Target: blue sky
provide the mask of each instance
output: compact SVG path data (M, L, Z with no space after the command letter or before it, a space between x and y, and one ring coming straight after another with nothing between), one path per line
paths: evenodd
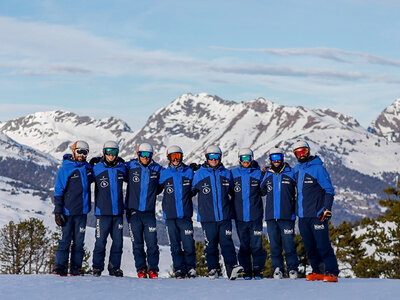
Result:
M205 92L228 100L241 101L262 97L283 105L300 105L312 108L329 108L354 116L365 128L386 107L400 97L400 2L393 0L372 0L234 1L179 1L77 0L41 1L1 0L0 5L0 120L4 121L38 111L54 110L59 108L98 118L112 116L123 119L134 129L139 129L153 112L185 93Z

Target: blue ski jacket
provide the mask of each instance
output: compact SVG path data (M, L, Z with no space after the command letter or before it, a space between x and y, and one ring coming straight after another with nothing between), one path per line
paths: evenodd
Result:
M149 165L145 167L139 163L137 159L134 159L126 163L128 171L128 182L125 206L128 209L132 209L140 211L146 211L155 212L155 206L157 195L160 193L159 186L160 171L164 168L152 160Z
M183 164L181 167L175 167L169 166L168 168L161 171L160 180L160 189L164 191L162 202L162 206L164 219L179 219L187 217L191 218L193 214L193 207L191 190L194 173L190 167Z
M294 171L289 164L285 163L284 167L279 173L275 173L271 168L267 169L261 184L262 195L266 195L265 216L265 220L279 219L290 220L295 220L296 217L295 210L296 184Z
M63 156L62 165L57 174L55 187L54 200L55 208L53 213L61 213L67 215L80 215L89 213L91 209L91 196L90 185L93 180L93 170L91 165L85 161L86 162L80 162L73 160L71 154L67 154Z
M127 180L127 172L125 164L119 161L115 166L111 167L106 164L103 159L93 167L95 182L95 215L119 215L123 214L124 210L123 187L123 182Z
M322 161L318 156L310 157L310 160L306 162L297 164L294 169L297 185L297 203L296 208L297 214L300 218L307 217L317 217L325 208L331 211L334 197L334 189L331 182L330 177L324 166Z
M192 184L192 191L193 195L198 195L198 222L213 222L226 220L230 220L234 217L232 203L230 197L233 192L233 186L232 173L221 164L217 169L210 168L205 162L195 174Z
M257 162L254 160L249 168L245 168L241 166L232 169L233 183L233 201L235 212L236 220L243 221L254 221L263 217L263 205L260 185L262 180L262 173Z

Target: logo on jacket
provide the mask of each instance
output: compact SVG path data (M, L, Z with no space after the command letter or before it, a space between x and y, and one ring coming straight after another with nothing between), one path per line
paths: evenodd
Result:
M314 183L313 179L309 177L305 177L304 183Z
M258 186L259 185L259 181L257 180L252 180L251 182L251 186Z
M225 179L223 179L222 184L224 186L229 186L229 180Z
M268 181L267 182L267 191L270 192L273 190L272 182Z
M74 172L73 176L69 177L72 179L79 178L79 175L75 173Z
M191 181L189 180L184 180L183 186L191 185Z
M202 187L202 190L203 194L209 194L211 192L211 188L206 184L208 183L204 183Z
M101 188L105 188L109 186L109 184L107 180L109 179L104 176L101 178L100 179L100 186Z
M174 191L173 185L169 183L168 183L166 187L166 191L168 194L172 194Z
M136 172L135 172L131 175L133 175L132 180L134 182L140 182L140 178L138 173Z
M234 191L236 192L240 192L241 191L241 187L239 182L235 182Z

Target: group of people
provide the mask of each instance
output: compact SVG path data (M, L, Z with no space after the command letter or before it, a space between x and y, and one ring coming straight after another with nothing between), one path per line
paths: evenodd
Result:
M107 141L103 147L103 156L86 161L90 147L84 140L73 143L72 154L65 154L56 180L54 202L55 221L61 228L53 273L65 277L68 273L68 264L70 255L69 273L74 276L83 275L82 264L84 253L83 245L87 216L91 208L91 183L94 182L95 192L96 239L93 254L93 276L101 276L104 269L105 249L108 235L112 240L107 269L111 276L122 277L121 262L123 239L123 216L125 212L132 244L136 270L139 278L158 278L159 251L157 237L155 208L157 196L162 193L162 208L172 255L174 275L178 279L196 277L196 255L192 217L193 213L192 197L198 196L198 220L201 224L205 241L205 250L209 278L213 279L222 275L219 259L219 247L223 258L227 277L232 280L243 274L244 279L261 279L267 255L262 243L263 218L266 222L274 278L281 279L286 275L292 279L297 279L299 262L294 240L296 215L299 228L313 272L306 276L306 280L338 281L338 264L329 239L328 222L332 215L331 211L334 197L334 191L330 178L319 157L310 155L310 146L304 139L293 144L293 152L299 163L293 168L285 161L283 149L273 148L268 152L269 166L261 169L250 148L241 148L238 153L238 166L229 171L222 163L222 150L216 145L210 145L205 150L205 161L201 165L194 163L187 165L183 162L183 150L174 144L167 149L168 166L164 168L153 160L153 147L148 143L139 144L136 158L126 162L119 155L119 145L114 141ZM234 220L240 243L240 247L237 255L232 238L232 220ZM128 183L124 197L123 182ZM287 268L284 267L283 250ZM266 199L264 209L262 199Z

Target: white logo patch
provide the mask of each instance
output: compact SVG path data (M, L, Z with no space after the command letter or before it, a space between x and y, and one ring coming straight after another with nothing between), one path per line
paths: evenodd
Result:
M293 229L284 229L284 234L287 235L292 235L294 231Z
M192 235L193 234L193 230L185 230L185 235Z
M168 183L166 187L166 191L168 194L172 194L174 192L173 185Z
M118 229L121 230L123 229L123 224L118 224Z
M133 181L134 182L140 182L140 180L139 176L135 175L135 177L134 175L132 179Z
M202 187L202 190L203 194L209 194L211 191L211 189L205 182Z
M156 227L148 227L149 232L156 232Z
M267 191L270 192L273 190L272 184L271 186L268 182L267 187Z
M241 187L239 183L237 182L236 182L234 187L234 191L236 192L240 192L241 191Z
M80 233L84 233L85 232L85 228L84 227L80 227L80 229L79 227Z
M109 184L107 180L108 180L107 178L103 176L100 180L100 186L101 188L105 188L109 186Z
M231 236L232 235L232 231L230 230L226 230L225 233L225 235L230 235Z
M263 232L261 231L253 231L253 235L256 236L261 236Z
M319 225L318 224L314 224L314 229L317 230L323 230L325 228L323 224Z

